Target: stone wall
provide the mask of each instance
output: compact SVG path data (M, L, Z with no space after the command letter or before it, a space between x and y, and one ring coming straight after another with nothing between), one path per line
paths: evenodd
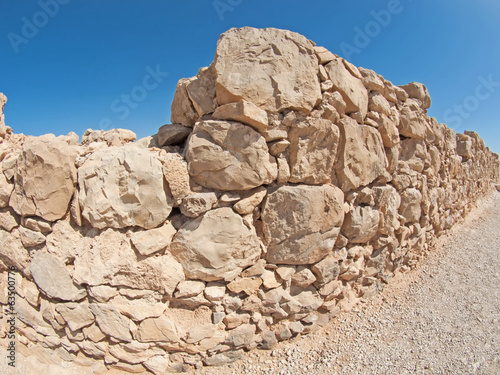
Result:
M431 103L426 87L418 82L398 87L371 70L356 67L300 35L284 30L243 28L230 30L219 37L214 62L193 78L179 80L172 106L172 125L161 126L157 135L135 141L135 134L128 130L87 131L80 141L78 135L33 137L15 133L3 124L0 141L0 304L7 305L7 268L17 268L17 327L21 349L34 354L39 347L49 348L64 360L87 364L98 361L122 371L147 370L157 374L187 366L216 365L236 360L244 350L273 348L277 342L318 329L332 317L380 291L393 275L413 268L439 237L464 217L479 197L491 192L499 177L499 159L473 131L459 134L425 114ZM1 336L5 338L6 318L3 314ZM7 100L0 94L1 108Z

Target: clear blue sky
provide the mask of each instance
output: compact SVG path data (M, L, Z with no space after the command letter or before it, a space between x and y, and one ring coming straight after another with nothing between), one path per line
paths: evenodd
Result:
M480 134L493 151L500 152L500 138L498 114L500 99L500 2L496 0L362 0L358 1L332 0L305 1L301 0L192 0L176 1L154 0L142 1L120 0L66 0L14 1L0 0L0 91L7 95L6 122L18 133L38 135L50 132L59 135L74 131L81 136L86 129L121 127L133 130L140 137L154 134L161 125L169 122L170 106L178 79L195 75L200 67L209 65L213 58L218 36L229 28L246 26L283 28L298 32L360 66L373 69L397 85L418 81L427 85L433 101L429 114L460 132L473 129Z

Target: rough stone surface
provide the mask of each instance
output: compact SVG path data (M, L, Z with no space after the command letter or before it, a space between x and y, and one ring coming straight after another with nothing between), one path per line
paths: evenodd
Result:
M133 234L131 238L132 243L141 255L147 256L157 252L166 248L170 244L172 239L176 232L175 228L174 228L170 222L169 222L160 227L145 231L139 231Z
M273 181L277 176L277 167L275 159L269 154L267 145L264 138L250 127L234 122L212 121L205 121L197 124L189 141L186 156L188 164L188 169L192 179L200 185L210 188L222 190L248 190Z
M350 210L350 211L345 218L342 229L342 234L352 243L367 243L377 232L379 224L379 211L370 207L357 206Z
M238 102L223 105L217 108L213 114L213 119L236 121L250 126L258 131L264 131L268 126L268 116L266 112L252 103L243 100Z
M258 239L254 231L245 226L241 217L228 208L222 208L207 212L202 216L183 225L175 236L171 245L171 252L181 263L187 276L206 281L211 281L224 279L226 274L241 271L241 269L254 263L260 256L261 251Z
M159 128L157 136L157 142L160 147L167 146L179 143L183 141L188 137L192 130L192 128L177 124L167 124Z
M289 108L310 112L321 99L320 83L318 77L318 61L312 43L303 36L289 31L276 29L258 29L246 27L238 29L232 29L221 35L218 44L215 58L216 86L217 98L220 105L238 101L242 99L253 103L264 110L279 111Z
M167 184L163 176L162 165L151 151L134 148L109 148L99 150L92 154L78 170L78 180L80 188L79 196L82 209L82 216L96 228L121 228L129 226L138 226L148 229L154 228L164 222L171 210L172 200Z
M343 207L343 193L336 187L324 185L322 186L285 186L275 189L271 189L265 201L262 212L263 228L268 248L267 261L279 264L307 264L314 263L322 259L333 247L340 231L344 216Z
M91 304L90 307L96 318L97 323L102 332L117 340L127 342L132 341L132 336L130 332L128 319L122 315L112 306L101 304Z

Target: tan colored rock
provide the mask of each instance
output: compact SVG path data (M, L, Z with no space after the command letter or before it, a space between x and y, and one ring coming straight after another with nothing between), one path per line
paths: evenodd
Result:
M457 154L462 157L467 159L472 157L473 153L473 146L472 139L469 135L461 134L460 133L456 135L457 142L456 151L457 149Z
M414 99L408 99L405 103L403 107L400 111L401 116L400 121L398 128L401 135L409 138L420 139L418 140L425 139L427 132L427 125L425 113L423 111L420 107L420 104Z
M30 230L21 226L20 228L19 226L19 232L21 241L24 247L29 248L44 244L46 240L45 236L42 233Z
M420 101L422 110L428 109L431 105L431 99L426 86L421 83L416 82L412 82L408 84L400 87L407 93L410 98L416 99Z
M105 304L91 304L90 307L96 318L96 322L103 333L114 338L116 340L128 342L132 341L132 336L129 327L129 321L126 317L119 313L115 307Z
M3 173L0 173L0 208L3 208L8 206L12 191L14 190L14 185L8 181Z
M419 222L422 212L421 207L422 195L420 191L414 188L409 188L401 193L401 204L399 210L400 214L406 219L406 223Z
M250 126L259 132L265 130L268 126L268 116L266 112L258 107L253 103L243 100L236 102L223 105L216 109L212 116L215 119L236 121Z
M128 143L135 141L137 137L135 133L130 130L126 129L112 129L103 133L103 139L108 146L121 146Z
M186 86L186 90L190 100L199 117L214 112L217 106L215 76L213 66L205 67L200 69L197 76L188 81Z
M339 263L337 258L333 256L328 256L319 262L310 267L316 277L316 279L319 283L324 284L329 283L337 277L339 273Z
M187 86L197 78L195 77L189 79L183 78L178 81L175 92L173 100L171 106L171 122L175 124L180 124L192 127L200 118L198 114L194 108L191 100L189 97L187 90Z
M411 169L417 172L421 173L424 168L427 157L428 159L427 147L425 141L421 140L413 139L406 139L401 142L401 151L399 156L399 160L405 161Z
M290 147L289 145L290 176L289 181L294 183L317 184L322 184L330 182L331 180L339 142L339 131L338 127L328 120L322 119L309 118L304 121L296 124L289 130L289 135Z
M369 94L369 103L368 107L370 111L374 111L387 116L391 115L391 108L388 101L384 98L384 96L376 92L374 92Z
M346 103L346 112L347 114L359 111L363 119L366 115L368 110L368 93L362 81L354 76L348 71L340 58L336 58L325 66L327 72L333 84L334 89L339 92Z
M338 188L326 185L320 186L285 186L271 189L264 203L262 214L263 228L268 250L266 258L268 262L279 264L308 264L317 262L327 255L334 245L342 224L344 215L343 206L344 195Z
M310 285L314 283L316 281L316 277L314 275L308 268L304 267L299 267L299 268L296 273L292 276L292 283L302 288L306 288Z
M213 324L206 324L204 325L199 325L195 327L186 332L186 342L192 344L197 343L204 339L207 339L213 337L217 330L217 326Z
M117 288L108 286L109 285L100 285L96 286L93 286L88 288L90 296L95 299L99 302L103 303L108 301L119 294Z
M390 118L383 114L382 114L379 121L377 121L379 126L378 129L380 133L385 147L390 148L397 146L400 142L399 132L396 123Z
M92 324L96 320L92 312L91 312L89 304L85 303L78 304L74 303L67 303L65 304L57 304L55 309L62 317L68 326L72 331L76 331Z
M176 343L180 341L178 331L175 323L168 319L166 316L163 315L157 318L152 318L146 319L140 323L135 337L138 341L143 342L172 342Z
M163 172L166 180L169 186L169 189L174 199L174 204L179 205L184 198L190 194L190 179L187 164L181 155L174 153L165 153L160 159L163 164Z
M248 295L255 294L262 284L262 278L243 278L239 279L233 281L227 285L227 288L234 293L238 294L244 291Z
M213 192L205 192L201 193L193 193L182 199L182 203L180 205L180 209L182 214L188 217L195 218L210 210L216 206L218 200L217 195Z
M99 328L95 323L91 325L83 328L82 331L86 339L96 342L102 341L106 336Z
M186 274L189 278L200 279L206 281L212 281L224 279L228 273L239 272L244 268L254 263L260 256L261 252L258 239L254 231L245 226L241 217L228 208L220 208L209 212L198 218L188 222L182 226L175 236L171 245L171 252L183 266Z
M7 209L0 209L0 228L1 228L9 232L13 230L15 228L19 226L19 223L18 218L14 211L9 208L5 208Z
M400 224L398 218L399 214L398 212L401 202L401 198L396 189L390 185L386 186L377 186L372 188L375 196L375 204L379 210L383 215L379 224L379 231L384 234L391 235L395 230L399 229Z
M385 89L384 82L377 73L372 70L360 67L358 69L361 74L362 78L361 78L364 85L368 91L374 91L383 94Z
M346 215L342 229L342 234L348 239L350 243L365 243L375 236L377 232L379 223L379 211L368 206L356 206L350 210L350 212Z
M318 61L312 43L303 36L289 31L270 28L260 29L245 27L238 29L231 29L220 36L218 43L214 64L216 77L216 87L217 97L219 105L245 100L253 103L262 109L277 112L290 108L310 112L321 99L320 83L318 77Z
M240 348L250 344L254 341L254 337L256 330L255 325L249 324L244 324L231 331L225 342L226 343L236 348Z
M367 185L375 180L384 174L386 170L387 164L383 143L380 133L371 126L361 125L357 124L355 120L348 118L344 118L339 121L339 126L341 133L341 139L338 152L338 160L336 164L336 172L339 185L344 192L351 190L363 185Z
M255 189L250 191L249 190L249 195L238 202L232 207L238 214L244 215L251 214L254 210L263 200L267 194L267 189L263 187L259 187Z
M321 64L326 64L335 59L337 57L336 56L324 47L318 46L314 46L314 50L319 60L320 65Z
M172 239L176 232L175 228L173 226L169 221L163 225L161 227L145 231L138 231L134 233L131 237L131 242L141 255L148 256L166 248L170 245Z
M186 280L187 281L180 282L177 287L177 289L175 293L175 298L184 298L196 296L203 292L205 288L205 283L203 282L198 281Z
M170 362L168 353L167 355L160 355L154 356L150 358L143 363L143 365L146 369L150 371L155 375L164 375L167 368L169 368Z
M275 272L274 272L270 270L264 270L264 271L261 276L262 280L263 280L263 284L266 289L272 289L281 286L281 282L277 280Z
M86 296L86 290L74 284L63 262L54 256L47 253L37 252L31 260L30 269L31 274L35 282L42 291L50 298L57 298L66 301L76 301L80 300Z
M157 134L157 138L158 146L160 147L172 145L179 143L185 140L189 135L192 131L192 128L188 127L178 124L167 124L160 127Z
M150 302L146 300L129 300L120 296L120 297L113 300L113 304L120 313L131 319L136 322L142 321L148 318L156 318L162 315L168 307L165 303L156 303Z
M270 155L264 138L250 127L234 122L212 121L198 122L188 143L186 157L189 173L192 179L199 184L209 188L221 190L248 190L264 184L270 183L277 178L277 167L275 158Z
M25 216L37 215L48 221L58 220L66 214L75 189L76 179L76 172L75 161L77 154L77 148L57 139L53 135L49 134L39 137L27 137L17 161L14 178L14 191L11 196L9 205L20 215Z
M52 231L51 223L44 220L40 218L34 217L28 217L26 218L22 218L22 224L24 227L44 234L51 233Z

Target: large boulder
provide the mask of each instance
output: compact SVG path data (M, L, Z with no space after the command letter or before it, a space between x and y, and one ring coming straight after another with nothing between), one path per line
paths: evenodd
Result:
M387 166L387 160L381 136L377 129L366 125L360 125L354 120L350 118L344 118L339 121L339 126L341 133L341 138L336 166L336 171L338 184L344 192L369 184L385 173Z
M277 178L277 165L274 157L269 154L268 147L264 138L250 127L236 122L216 121L203 121L196 124L188 143L186 157L190 176L196 183L209 188L221 190L248 190L264 184L269 184Z
M342 229L342 234L352 243L365 243L374 237L377 232L379 224L379 211L368 206L357 206L352 208L345 218Z
M360 112L363 118L367 115L369 99L368 97L368 93L361 79L354 77L346 67L342 59L336 57L336 59L327 64L325 67L329 77L333 84L334 89L339 92L346 103L346 113Z
M149 229L159 226L166 220L172 208L172 198L163 174L161 162L157 159L152 151L131 147L112 147L101 149L92 154L78 170L78 180L80 188L79 197L83 217L95 228L123 228L129 226L138 226Z
M252 102L262 109L274 112L281 111L288 108L310 112L321 99L321 93L318 75L318 61L312 43L305 37L293 32L271 28L259 29L246 27L238 29L231 29L220 36L218 43L214 63L216 79L217 102L221 105L242 100Z
M422 109L428 109L431 105L431 99L426 86L421 83L417 82L412 82L408 84L400 87L405 90L409 97L418 100Z
M267 258L268 262L279 264L311 264L319 261L326 256L333 247L339 234L344 217L343 204L344 196L341 190L336 187L327 185L317 186L298 185L300 186L284 186L277 188L271 188L263 206L262 217L264 234L268 247Z
M54 221L63 217L67 211L75 189L77 171L75 165L75 161L77 154L77 148L58 138L53 135L49 134L39 137L27 137L17 161L14 177L14 191L10 198L10 205L19 215L26 216L37 215L48 221Z
M242 269L255 263L260 258L261 250L258 238L254 230L250 229L244 224L243 219L230 208L226 207L210 211L195 219L187 222L179 229L170 246L171 253L182 265L186 274L189 278L210 281L220 280L230 275L235 276L240 273Z
M399 210L400 214L406 219L406 223L412 223L419 222L420 218L422 214L421 204L422 200L422 195L420 191L414 188L409 188L401 193L401 204Z
M425 161L429 158L425 141L416 139L406 139L401 142L400 160L405 161L411 169L416 171L420 173L423 171L425 165Z
M301 182L307 184L322 184L330 182L332 178L334 163L336 159L337 149L339 141L339 128L329 120L323 119L309 118L304 121L301 121L294 125L289 132L290 168L291 175L288 181L296 183Z
M427 132L427 124L426 115L424 111L420 108L420 103L414 99L408 99L405 103L400 112L400 122L398 127L399 133L405 137L417 139L425 139Z

